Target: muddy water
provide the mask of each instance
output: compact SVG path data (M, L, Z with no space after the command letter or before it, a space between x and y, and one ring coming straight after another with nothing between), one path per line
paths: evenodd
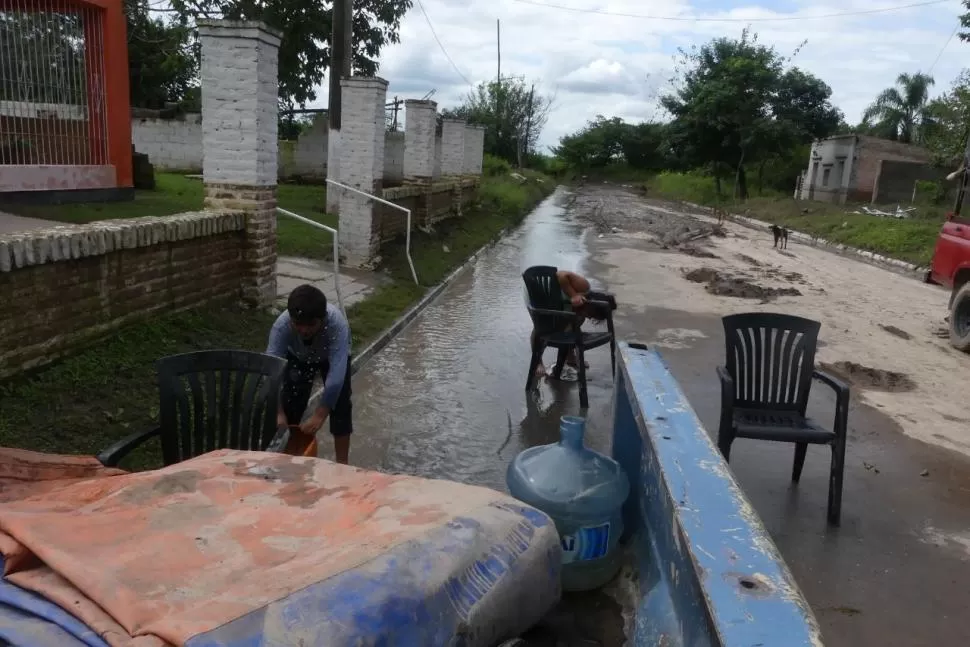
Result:
M525 293L520 273L529 265L546 264L582 272L586 254L583 227L569 218L565 207L570 195L560 188L525 219L523 225L495 245L464 273L398 337L354 376L355 436L351 460L354 465L427 477L442 478L504 490L504 473L509 460L524 447L556 441L560 415L579 413L578 394L575 383L544 382L536 394L527 398L524 389L528 364L531 323L525 308ZM608 350L590 353L591 445L601 448L605 445L610 382ZM553 351L549 351L546 362L554 361Z

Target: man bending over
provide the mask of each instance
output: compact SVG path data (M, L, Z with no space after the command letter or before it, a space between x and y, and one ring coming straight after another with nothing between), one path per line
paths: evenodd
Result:
M351 334L348 322L338 308L328 303L324 294L313 285L305 284L294 289L289 296L287 310L278 317L270 332L267 353L287 360L287 367L283 382L278 419L279 426L291 426L290 440L285 451L289 454L302 455L328 417L337 463L348 464L352 417L350 359ZM310 400L314 379L319 373L324 381L324 388L320 398L314 402L311 415L303 421Z

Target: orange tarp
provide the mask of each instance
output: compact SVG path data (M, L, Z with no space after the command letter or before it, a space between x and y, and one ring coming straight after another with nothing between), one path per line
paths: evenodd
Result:
M420 538L453 518L505 497L488 489L364 471L322 460L277 454L222 450L153 472L129 473L100 467L94 460L0 449L0 550L6 559L8 580L59 603L101 634L109 644L148 647L168 643L179 644L303 588L353 568L402 543Z

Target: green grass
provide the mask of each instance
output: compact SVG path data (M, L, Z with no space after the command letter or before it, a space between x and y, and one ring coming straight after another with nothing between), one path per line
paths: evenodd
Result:
M158 358L183 352L219 348L264 350L268 331L275 317L262 311L230 306L213 306L200 309L157 317L151 321L124 328L108 339L42 370L10 379L0 385L0 445L47 452L92 455L129 433L149 428L158 421L158 398L153 364ZM151 441L125 461L125 467L137 469L160 466L160 451L157 441Z
M908 219L887 218L852 213L863 205L838 205L824 202L797 200L783 195L753 197L741 203L717 197L712 178L697 174L662 173L647 181L645 185L648 196L692 202L709 206L718 205L733 213L744 215L837 243L873 252L922 266L928 265L945 216L946 207L929 204L917 205L916 217ZM895 205L883 209L893 210Z
M137 190L134 201L103 203L47 205L19 205L3 208L17 215L68 223L81 224L95 221L147 216L164 216L203 209L203 185L201 180L174 173L158 172L156 176L156 189L152 191ZM284 216L280 216L278 232L279 254L315 258L326 258L332 249L331 236L326 232ZM325 213L326 187L321 185L280 184L278 190L278 206L336 229L337 218Z
M124 328L110 338L43 369L0 382L0 445L56 453L93 455L131 432L149 428L158 421L158 398L153 364L159 358L178 353L217 348L263 350L274 316L263 311L231 306L214 306L164 316ZM401 243L384 246L384 267L391 280L348 311L355 349L361 350L477 249L494 239L503 229L518 224L537 202L554 188L552 182L537 183L529 173L530 181L524 185L507 178L486 178L480 190L480 201L462 217L441 222L430 235L419 231L412 237L412 254L421 285L413 284ZM122 464L131 470L161 466L158 442L150 441Z

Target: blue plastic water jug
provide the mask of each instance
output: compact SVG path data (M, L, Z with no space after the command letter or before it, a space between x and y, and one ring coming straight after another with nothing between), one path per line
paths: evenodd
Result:
M507 485L512 496L548 514L554 521L560 536L563 553L562 585L565 591L582 591L600 587L614 576L622 564L622 556L617 544L623 531L621 508L629 494L629 482L621 467L614 460L584 447L585 419L566 415L561 420L560 443L534 447L521 452L510 464L507 471Z

